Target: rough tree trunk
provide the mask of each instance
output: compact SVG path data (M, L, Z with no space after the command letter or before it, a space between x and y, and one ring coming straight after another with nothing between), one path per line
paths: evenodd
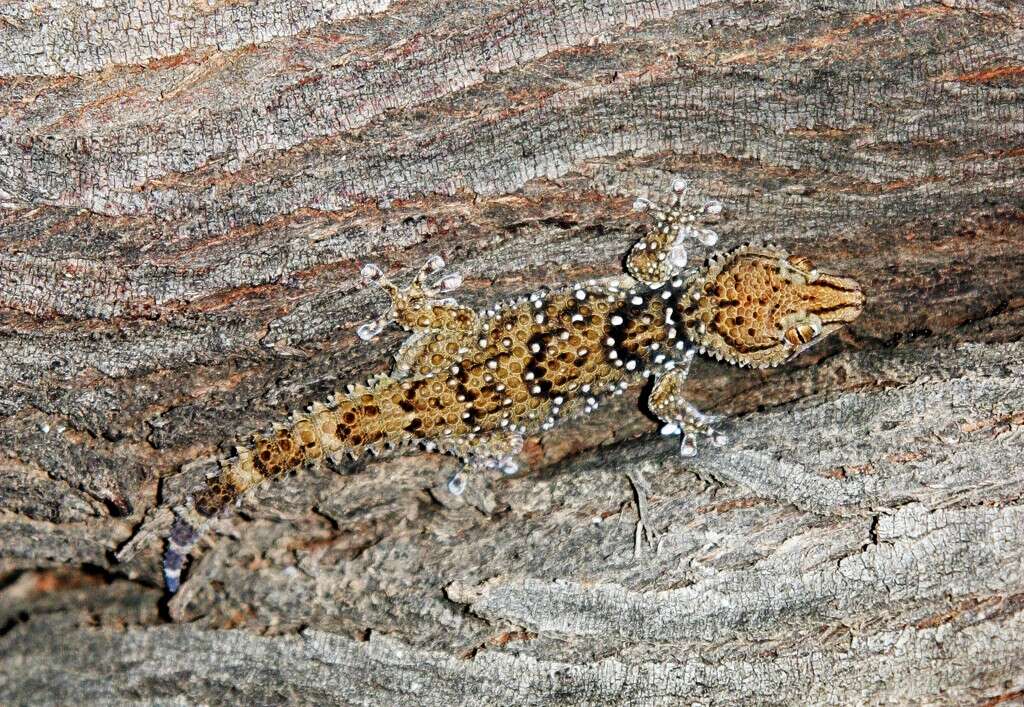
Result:
M430 2L275 0L139 3L122 0L41 0L0 6L0 703L111 701L417 703L1015 702L1024 696L1024 390L1024 61L1024 10L1016 0L688 1ZM158 501L236 440L385 367L401 335L364 344L353 330L382 307L381 294L360 287L358 268L370 256L391 271L408 270L438 251L467 276L461 299L473 304L616 271L643 218L628 208L636 195L659 196L679 173L727 205L723 245L768 236L866 284L870 306L855 326L783 369L760 374L702 362L688 386L695 403L730 417L731 446L684 463L630 400L528 443L525 474L479 482L462 500L442 491L453 461L424 453L312 473L251 495L203 546L180 595L163 605L156 542L122 565L112 558Z

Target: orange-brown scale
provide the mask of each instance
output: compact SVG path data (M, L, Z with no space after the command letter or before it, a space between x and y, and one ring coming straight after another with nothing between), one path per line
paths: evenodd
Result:
M736 350L746 354L776 346L778 339L778 332L765 330L764 323L774 323L769 315L772 310L789 309L792 298L773 265L758 260L722 272L712 280L703 283L701 298L685 310L686 328L696 331L698 323L702 323L710 330L719 334Z
M316 405L311 414L297 416L291 426L278 428L269 436L260 434L254 435L249 445L239 449L235 457L222 463L222 472L208 481L205 487L195 497L195 509L202 516L211 517L247 490L265 480L279 478L308 462L318 462L328 455L343 451L357 454L388 438L389 425L382 423L382 407L376 391L365 391L354 397L340 400L335 410Z

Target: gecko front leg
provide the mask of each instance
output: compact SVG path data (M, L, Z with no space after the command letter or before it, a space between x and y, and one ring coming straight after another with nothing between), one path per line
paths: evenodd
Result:
M685 212L680 207L688 186L686 180L678 179L673 183L674 196L668 208L663 209L647 199L638 198L633 206L638 210L650 211L654 221L653 227L632 248L627 258L626 265L629 274L651 287L659 287L686 268L688 260L685 240L691 237L706 246L713 246L718 240L718 234L713 230L702 225L704 221L721 213L722 203L715 200L706 201L699 210L694 212Z
M721 446L727 443L727 437L714 427L715 418L701 411L685 399L682 390L694 353L692 349L686 352L682 365L658 374L647 401L648 407L652 413L665 423L661 429L662 434L667 435L681 434L680 455L684 457L696 456L697 451L697 435L702 434L708 437L715 446Z

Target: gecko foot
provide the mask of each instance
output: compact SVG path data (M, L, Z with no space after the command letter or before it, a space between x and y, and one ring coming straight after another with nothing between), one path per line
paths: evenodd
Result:
M679 455L684 458L690 458L697 455L697 431L687 428L688 424L684 422L678 423L666 423L661 429L662 435L681 435ZM722 447L728 443L728 437L712 426L707 426L699 429L710 441L713 446Z
M513 457L505 457L488 459L471 468L458 471L451 476L447 483L447 488L452 495L459 496L465 492L469 476L478 469L497 471L503 475L510 476L516 474L519 470L519 464Z
M664 424L660 430L663 435L681 435L680 456L687 458L695 456L697 452L697 436L702 435L707 437L714 446L723 446L728 442L728 438L716 428L717 418L703 412L684 398L682 390L689 366L680 367L658 377L648 397L648 407Z
M360 326L357 330L357 335L364 340L372 340L389 324L395 322L408 329L415 330L431 329L456 313L464 318L463 308L457 306L452 300L443 298L443 294L458 289L464 280L458 272L449 273L429 285L425 285L427 278L445 266L443 258L436 254L428 257L409 286L401 288L385 275L379 266L373 263L366 263L360 272L363 278L380 286L390 296L391 304L388 312L374 320Z
M676 179L673 183L673 198L663 207L647 198L638 198L634 203L634 210L651 212L654 223L647 235L635 244L627 260L627 267L634 276L652 286L662 283L684 268L689 260L685 242L691 238L706 246L713 246L718 240L718 233L704 225L722 213L723 205L719 200L708 200L696 211L685 210L682 206L683 199L688 190L688 183L682 179Z
M519 470L519 464L515 456L521 451L524 442L523 437L517 434L497 435L490 440L478 443L475 447L465 442L454 442L441 450L453 453L463 460L463 467L449 478L447 488L452 495L458 496L464 493L469 478L479 472L497 472L506 476L515 475Z

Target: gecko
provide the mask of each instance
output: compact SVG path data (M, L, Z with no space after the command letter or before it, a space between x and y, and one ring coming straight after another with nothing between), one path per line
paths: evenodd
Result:
M211 521L251 488L313 462L418 446L457 457L462 465L446 485L452 494L461 495L471 474L489 470L511 475L519 471L516 457L527 436L542 433L562 421L594 411L603 400L647 379L646 409L661 423L661 434L680 436L679 454L694 457L701 437L717 447L728 443L715 418L688 402L682 388L696 354L742 367L767 368L786 362L860 316L866 298L856 280L817 268L808 258L768 243L747 243L727 251L714 251L697 267L688 269L688 240L712 247L719 237L711 227L724 206L712 199L694 211L683 209L686 181L676 180L668 204L638 198L633 207L650 213L652 224L626 254L626 275L543 291L476 310L445 296L463 283L456 272L428 282L445 264L439 256L430 256L409 285L401 289L374 264L363 265L361 276L385 290L391 302L386 314L357 328L358 337L369 341L393 323L411 332L396 354L392 370L293 416L268 434L256 434L231 457L220 460L220 470L175 509L162 563L167 591L176 592L187 557Z

